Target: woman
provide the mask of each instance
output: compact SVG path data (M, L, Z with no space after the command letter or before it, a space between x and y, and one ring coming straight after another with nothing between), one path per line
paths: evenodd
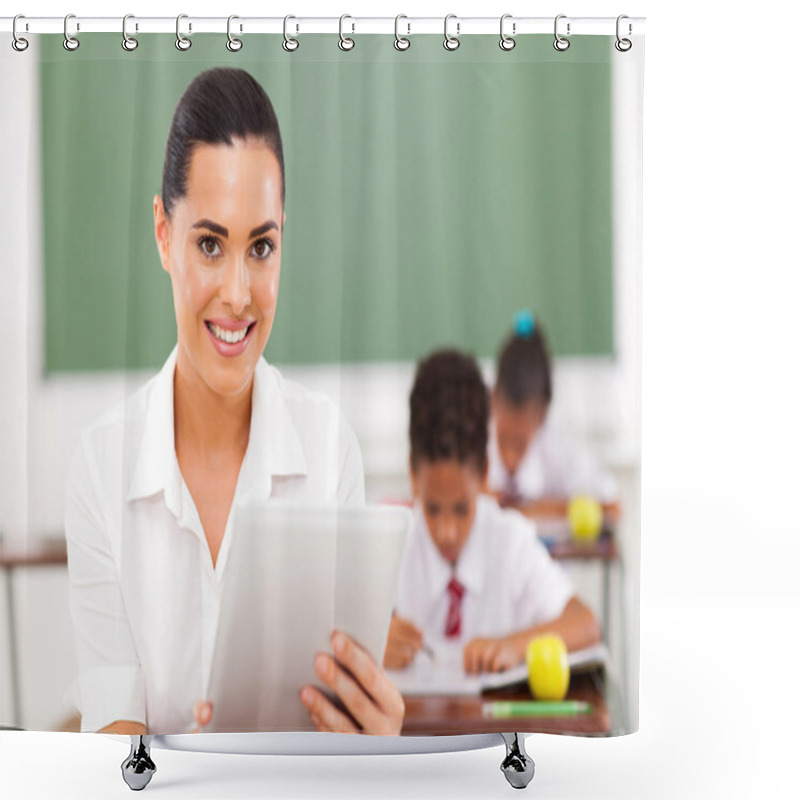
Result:
M173 733L202 728L210 722L214 709L202 700L210 669L234 499L289 498L294 502L350 504L363 503L363 466L355 437L330 401L289 382L262 359L276 313L285 218L283 150L273 107L260 85L243 70L216 68L198 75L178 102L167 142L161 195L154 198L155 235L161 262L171 281L179 341L160 373L141 390L83 434L71 470L66 509L71 611L76 632L82 729L130 734ZM404 711L401 695L373 660L348 637L337 633L331 638L334 655L318 654L314 666L319 679L337 695L349 716L313 687L304 687L300 696L317 730L399 734Z

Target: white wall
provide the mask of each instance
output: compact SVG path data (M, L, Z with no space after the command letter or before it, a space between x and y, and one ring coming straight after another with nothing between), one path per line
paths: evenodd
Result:
M61 533L64 478L79 431L144 381L149 374L74 374L43 377L43 315L38 90L35 58L2 59L2 238L0 278L0 528L7 539ZM640 150L627 98L637 90L635 74L626 70L615 71L615 277L614 288L616 357L599 359L561 359L555 365L555 401L551 413L557 422L582 437L616 473L629 500L622 537L628 561L638 567L639 359L639 240L632 234L640 197L640 164L629 155ZM354 427L365 457L368 499L407 494L407 399L413 374L413 364L283 369L287 375L332 395ZM65 576L57 571L17 575L18 621L25 670L23 696L25 727L44 728L59 724L64 711L60 701L75 663L70 639L59 634L69 630ZM0 720L10 722L10 694L5 610L1 608L3 653L0 689ZM578 570L575 578L594 606L599 607L597 581ZM628 607L636 611L638 569L630 577ZM485 363L486 380L492 380L492 364ZM634 612L628 639L635 636Z

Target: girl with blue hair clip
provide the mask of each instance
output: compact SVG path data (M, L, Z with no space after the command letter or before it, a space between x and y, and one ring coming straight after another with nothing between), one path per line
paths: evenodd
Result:
M515 315L513 330L501 349L498 360L496 381L492 396L492 420L490 432L488 485L502 505L515 507L530 517L564 517L570 500L579 495L586 495L599 500L608 516L617 516L617 490L614 479L602 470L587 450L558 430L549 420L548 413L553 395L551 362L544 333L540 322L530 310L522 310Z

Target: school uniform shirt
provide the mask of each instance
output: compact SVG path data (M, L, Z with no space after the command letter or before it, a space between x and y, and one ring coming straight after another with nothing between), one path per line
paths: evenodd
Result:
M158 374L123 404L82 433L69 475L65 515L70 589L69 602L76 640L79 674L72 693L82 716L82 731L95 731L119 719L144 723L150 733L185 732L194 729L193 705L206 696L221 596L237 503L275 498L301 503L343 506L364 503L363 464L357 440L330 400L283 378L277 369L260 358L255 371L249 441L235 489L234 501L214 567L195 505L181 474L174 447L173 381L177 347Z
M488 483L490 489L531 501L547 498L569 499L578 495L589 495L602 502L614 502L618 492L614 477L602 470L597 462L588 451L546 419L530 443L515 474L511 476L501 461L494 424L490 426L488 453L489 462Z
M395 609L397 615L411 621L424 635L435 651L439 643L452 642L464 645L476 637L501 637L559 617L574 592L571 581L553 560L536 536L534 525L517 511L502 509L492 497L480 495L470 532L454 568L441 556L429 534L421 506L416 504L413 513L413 526L404 553L400 574ZM461 603L461 631L458 637L445 638L445 631L450 602L447 586L453 576L466 588Z

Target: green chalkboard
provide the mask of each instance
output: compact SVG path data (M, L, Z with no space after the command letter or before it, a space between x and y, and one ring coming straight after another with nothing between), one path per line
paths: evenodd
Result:
M544 323L555 355L613 355L612 187L611 182L611 37L573 37L569 51L556 53L550 36L520 36L513 51L501 51L497 36L464 36L458 51L446 52L440 36L415 36L408 52L396 52L391 37L362 34L351 52L340 52L337 35L305 35L297 52L285 53L279 36L245 34L243 50L230 54L221 35L196 34L190 51L178 52L172 34L144 35L133 53L122 50L118 34L89 34L75 53L63 50L61 36L43 36L40 68L44 215L46 366L48 372L158 367L174 344L176 336L169 279L161 268L154 239L152 200L160 191L164 148L173 110L183 90L197 73L216 65L241 66L262 82L276 109L285 141L287 214L278 313L265 356L277 364L414 360L438 345L457 345L484 357L494 354L517 308L532 307Z

